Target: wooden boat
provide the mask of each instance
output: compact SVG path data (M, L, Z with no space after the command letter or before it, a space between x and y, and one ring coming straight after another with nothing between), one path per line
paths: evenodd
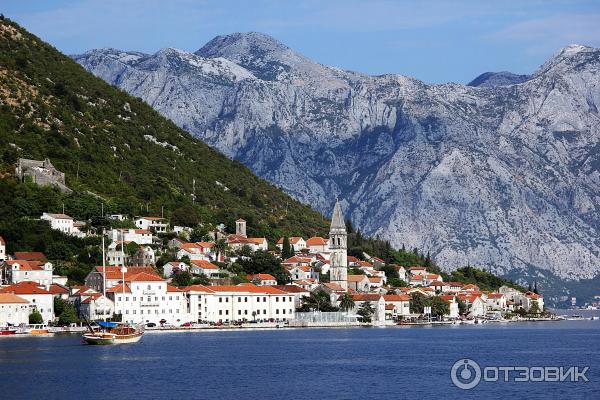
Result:
M115 340L115 334L100 332L95 332L93 333L87 333L82 336L83 340L86 344L93 345L109 345L114 344Z
M116 345L117 344L136 343L142 338L143 334L143 330L132 326L124 325L120 325L120 326L113 328L108 332L115 335L114 341Z
M143 329L120 323L102 321L98 321L97 323L99 330L94 330L88 322L89 333L82 335L83 342L87 344L98 345L123 344L136 343L140 340L144 333Z

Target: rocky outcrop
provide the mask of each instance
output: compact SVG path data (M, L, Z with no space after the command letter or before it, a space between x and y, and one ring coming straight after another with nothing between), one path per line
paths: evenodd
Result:
M396 75L371 76L317 64L269 37L255 32L217 37L194 54L167 48L152 55L108 49L94 50L74 58L94 74L144 100L185 129L317 209L329 213L337 196L344 201L345 211L365 233L390 239L393 244L429 250L440 264L448 269L471 263L500 272L517 269L542 268L568 279L590 278L600 273L600 172L600 114L600 50L576 45L563 48L537 71L519 82L486 78L474 86L453 84L429 85L412 78Z

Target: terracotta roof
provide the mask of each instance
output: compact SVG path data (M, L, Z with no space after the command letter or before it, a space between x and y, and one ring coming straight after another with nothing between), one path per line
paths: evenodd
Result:
M347 275L347 281L350 282L359 282L365 279L366 278L368 279L366 275Z
M148 230L144 229L134 229L135 233L138 234L142 234L142 235L146 234L150 234L152 233Z
M386 304L385 307L386 310L393 310L397 307L393 304Z
M140 273L145 273L156 274L155 270L151 267L147 266L145 267L127 267L127 271L125 274L125 279L128 280L132 276L136 275ZM122 280L122 274L119 266L106 266L106 279L115 280ZM94 268L98 273L102 274L104 270L102 266L98 266Z
M438 296L445 301L450 302L454 302L455 298L455 296L451 295L441 295L443 296Z
M351 256L347 256L347 263L359 263L360 261L357 257Z
M329 242L325 239L321 237L312 237L306 240L306 245L308 246L312 246L327 245L328 243Z
M211 262L204 260L191 260L191 263L203 269L218 269L220 268L216 265L211 263Z
M28 261L18 259L20 260L10 260L6 261L6 264L11 266L11 267L15 264L19 265L19 271L24 271L43 270L43 268L37 263L33 261Z
M258 273L260 274L248 275L247 274L247 278L250 280L262 280L260 281L267 280L275 280L277 279L270 274L262 273Z
M140 281L144 282L149 281L165 281L165 280L155 273L142 272L140 273L128 276L126 274L125 280L128 281Z
M305 293L309 291L296 285L274 285L273 287L282 291L290 293Z
M109 293L122 293L123 291L123 285L121 284L119 284L107 289L108 294ZM127 293L132 293L128 284L125 284L124 292Z
M291 269L299 269L305 272L310 272L312 268L309 266L296 266Z
M53 294L69 294L69 289L60 285L56 284L53 284L49 286L48 291Z
M429 286L448 286L448 283L439 281L434 281L429 284Z
M504 297L504 294L500 293L490 293L486 296L491 299L499 299Z
M309 263L313 260L310 258L298 256L293 256L283 261L282 263L288 264L295 263Z
M258 245L265 243L267 241L266 238L263 238L252 237L248 238L248 241Z
M21 260L34 261L41 261L46 262L47 260L46 256L41 252L15 252L15 259Z
M328 288L333 291L337 292L344 291L344 288L340 285L334 282L326 282L328 283L323 283L322 286L324 286Z
M5 304L21 303L25 304L29 303L29 301L12 293L0 293L0 303Z
M0 293L11 293L19 295L46 294L51 295L51 293L43 288L38 283L30 281L24 281L19 283L8 286L0 289Z
M167 285L167 292L182 292L185 290L183 290L171 285Z
M374 301L380 301L378 300L382 297L380 294L364 293L360 293L356 294L351 294L352 298L356 301L369 301L373 302Z
M526 296L532 299L538 300L541 296L538 294L532 292L528 292L527 291Z
M368 280L372 283L381 283L383 278L375 276L377 277L368 277Z
M214 245L215 244L210 242L206 242L200 241L202 242L196 242L196 244L203 248L212 248Z
M411 297L407 295L399 295L393 294L395 295L385 295L383 296L385 301L393 302L400 301L410 301Z
M3 237L0 236L0 245L5 245L6 243L3 238Z
M288 239L290 244L297 244L300 240L304 240L303 239L302 237L289 237ZM277 244L283 244L284 238L285 237L281 237L277 242Z

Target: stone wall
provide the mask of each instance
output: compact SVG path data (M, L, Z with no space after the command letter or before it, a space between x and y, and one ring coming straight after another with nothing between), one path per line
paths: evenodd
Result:
M36 184L44 186L55 186L64 192L69 193L72 191L65 185L65 174L54 167L48 158L42 161L19 158L15 170L15 176L21 181L25 181L28 177Z

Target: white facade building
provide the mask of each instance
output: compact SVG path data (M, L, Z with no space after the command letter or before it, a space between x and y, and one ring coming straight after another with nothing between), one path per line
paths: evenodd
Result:
M0 293L5 293L14 294L28 301L29 305L29 311L28 315L34 310L39 311L42 316L44 323L51 323L54 319L54 295L36 282L27 281L7 286L0 289Z
M244 321L282 321L294 319L295 311L294 295L270 286L257 286L249 284L235 286L210 286L194 285L185 289L189 300L190 314L195 321L223 322Z
M80 224L76 224L73 218L65 214L43 213L39 219L49 221L51 229L60 231L68 235L80 237L84 237L85 233L81 232L79 228Z
M6 260L6 243L2 237L0 235L0 262Z
M11 325L17 326L23 324L28 324L28 320L30 312L29 301L21 297L11 293L0 293L0 327L5 327Z
M157 233L165 233L168 229L168 224L166 218L156 217L137 217L134 222L136 227L140 228L140 229L153 231Z
M53 282L53 265L49 262L41 263L43 262L20 260L9 260L3 265L5 279L7 284L14 284L27 281L31 281L41 285L51 285Z
M185 293L175 287L168 285L166 281L156 275L145 273L141 273L125 279L126 285L119 284L107 290L107 296L113 302L115 313L123 315L123 321L134 323L160 323L164 320L166 324L177 325L190 321Z

